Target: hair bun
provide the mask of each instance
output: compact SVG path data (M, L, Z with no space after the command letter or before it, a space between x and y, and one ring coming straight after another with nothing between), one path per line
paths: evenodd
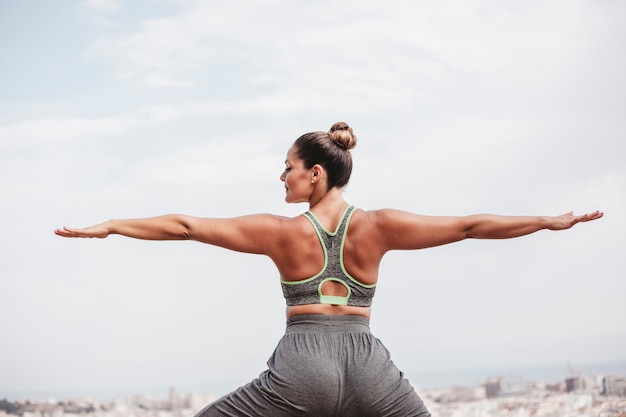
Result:
M333 124L330 129L329 134L330 139L339 146L344 149L347 150L353 149L356 145L357 139L352 130L345 122L340 121Z

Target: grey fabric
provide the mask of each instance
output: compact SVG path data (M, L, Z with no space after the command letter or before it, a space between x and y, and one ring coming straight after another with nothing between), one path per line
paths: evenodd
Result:
M285 417L289 416L342 417L427 417L431 415L411 385L393 363L387 350L370 332L368 319L358 316L298 315L288 320L286 332L268 362L268 369L250 383L214 402L198 413L195 417Z
M314 304L320 304L321 302L318 290L324 279L333 278L345 283L349 289L350 294L346 305L366 307L371 306L375 291L375 286L365 286L347 275L344 271L342 255L343 241L347 232L350 219L356 207L348 206L335 232L330 234L310 211L303 214L314 226L320 239L321 244L325 250L325 268L313 279L294 282L280 281L287 306Z

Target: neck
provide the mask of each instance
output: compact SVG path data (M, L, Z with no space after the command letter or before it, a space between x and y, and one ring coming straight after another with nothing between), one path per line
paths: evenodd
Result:
M334 187L319 197L309 201L309 210L319 212L336 212L345 209L347 202L344 200L342 192L338 187Z

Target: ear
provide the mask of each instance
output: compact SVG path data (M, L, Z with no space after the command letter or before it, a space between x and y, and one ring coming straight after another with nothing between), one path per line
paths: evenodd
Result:
M323 167L319 164L315 164L310 170L312 183L313 182L317 182L321 180L325 173L325 171Z

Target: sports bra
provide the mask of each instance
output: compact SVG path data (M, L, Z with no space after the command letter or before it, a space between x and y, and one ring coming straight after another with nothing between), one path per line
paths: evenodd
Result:
M312 212L308 211L303 214L314 226L324 252L324 266L319 273L307 279L296 281L280 281L287 306L293 306L311 304L325 304L367 307L371 306L376 284L369 285L361 283L348 274L343 264L343 250L350 219L355 210L354 206L349 206L344 212L335 232L328 231L319 221ZM322 294L321 287L328 281L333 281L342 284L347 290L347 296L326 295Z

